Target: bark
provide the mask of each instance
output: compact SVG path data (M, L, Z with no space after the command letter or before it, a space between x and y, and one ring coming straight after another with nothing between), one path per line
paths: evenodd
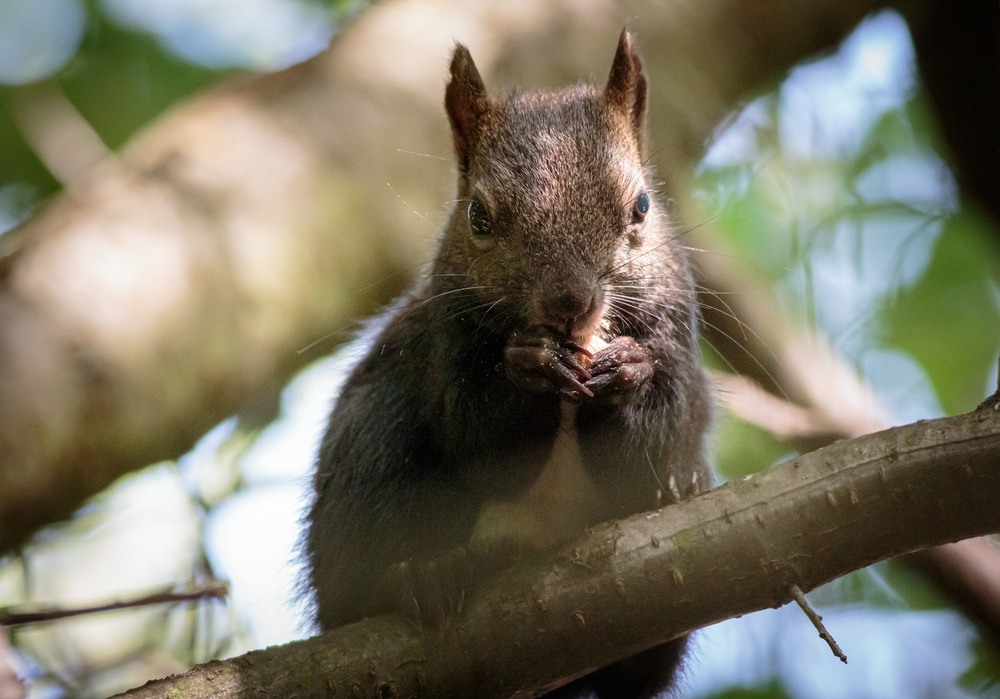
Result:
M790 602L796 587L806 591L846 573L891 556L1000 529L1000 412L987 408L962 416L922 422L831 445L739 482L730 483L685 503L596 527L543 564L513 570L475 597L469 610L444 633L422 632L402 619L386 616L353 624L312 639L199 666L184 674L151 683L120 696L137 697L353 696L357 697L526 696L686 632L726 619Z
M513 2L398 0L369 9L324 55L281 74L239 82L205 94L177 108L43 209L20 230L5 235L0 285L0 552L11 551L43 525L66 517L87 498L132 469L180 455L213 424L235 412L267 414L279 389L297 368L343 339L359 315L388 299L418 269L450 197L450 149L440 103L448 51L456 38L468 43L490 86L555 86L591 77L603 82L621 25L630 24L639 36L652 86L651 129L659 169L669 188L682 187L712 130L737 103L776 81L792 64L833 46L868 13L887 4L878 0L663 2Z

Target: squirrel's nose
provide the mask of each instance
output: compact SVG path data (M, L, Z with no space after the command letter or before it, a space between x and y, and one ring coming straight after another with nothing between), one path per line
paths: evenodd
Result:
M600 288L580 288L578 289L562 289L546 295L541 304L540 323L557 329L568 336L573 336L578 330L585 330L596 323L604 300Z

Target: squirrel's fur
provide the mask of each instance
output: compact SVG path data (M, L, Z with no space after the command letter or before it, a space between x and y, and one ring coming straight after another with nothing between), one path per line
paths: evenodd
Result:
M455 46L445 101L458 163L458 195L430 270L384 314L364 356L354 368L336 401L320 451L304 546L318 625L325 629L401 606L433 624L457 613L478 577L505 554L547 550L593 523L672 503L709 486L703 439L710 416L710 394L699 360L695 285L686 255L645 164L646 81L629 33L623 31L606 87L577 86L554 92L516 92L501 100L490 98L466 47ZM593 675L589 684L610 696L649 695L669 681L684 645L681 639Z

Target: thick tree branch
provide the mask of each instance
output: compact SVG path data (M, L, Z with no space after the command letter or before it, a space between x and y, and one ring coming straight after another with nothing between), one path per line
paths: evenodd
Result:
M122 697L160 697L172 692L185 697L328 696L511 696L550 686L693 629L793 600L793 585L804 591L879 560L924 547L1000 530L1000 414L986 409L958 417L918 423L830 445L758 475L716 489L689 502L596 527L545 564L512 570L492 587L476 595L470 610L445 633L422 633L397 617L382 617L343 627L321 637L202 665L182 675L150 683Z

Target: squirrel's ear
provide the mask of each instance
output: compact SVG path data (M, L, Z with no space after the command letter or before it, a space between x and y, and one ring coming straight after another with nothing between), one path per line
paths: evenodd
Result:
M461 171L467 173L470 162L472 148L477 140L482 118L489 106L485 86L468 50L464 45L457 43L453 52L450 69L451 77L446 89L445 98L445 105L452 131L455 149Z
M646 79L642 72L641 60L634 47L632 35L624 28L621 34L608 81L604 93L606 102L621 112L630 120L634 135L641 149L644 145L645 135L645 120L647 89Z

